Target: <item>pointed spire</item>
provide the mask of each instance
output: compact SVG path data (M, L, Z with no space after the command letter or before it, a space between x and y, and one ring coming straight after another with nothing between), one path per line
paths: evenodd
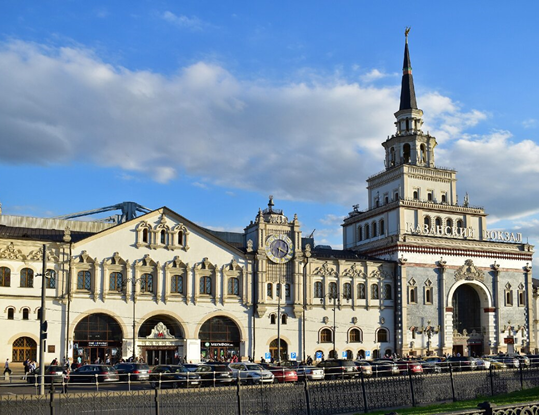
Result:
M403 67L403 73L401 87L400 105L399 110L414 109L418 109L417 105L413 80L411 63L409 54L408 43L408 36L410 29L408 26L405 31L405 47Z

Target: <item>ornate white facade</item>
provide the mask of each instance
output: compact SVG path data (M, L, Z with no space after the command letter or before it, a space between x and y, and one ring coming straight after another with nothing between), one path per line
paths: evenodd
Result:
M531 268L533 249L516 234L488 232L485 210L470 206L468 196L458 204L455 170L435 167L436 139L421 130L423 113L416 105L408 48L406 43L400 111L395 113L397 132L382 144L385 150L385 171L368 178L368 208L362 212L356 207L343 222L343 251L317 247L312 239L303 238L297 215L290 219L269 201L268 208L258 213L242 234L211 232L165 207L116 225L91 222L0 215L0 271L1 327L0 354L17 361L36 357L39 344L42 273L46 274L46 316L47 326L46 361L66 356L83 361L126 358L134 354L154 363L238 355L258 359L269 355L301 360L323 356L371 357L394 352L399 354L486 353L502 351L534 351L537 347L537 320L533 294Z

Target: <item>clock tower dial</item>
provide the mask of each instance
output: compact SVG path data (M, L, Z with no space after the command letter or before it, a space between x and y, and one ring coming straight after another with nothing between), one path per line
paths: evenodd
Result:
M293 245L292 241L288 236L284 235L271 235L266 239L265 248L266 254L270 260L276 263L285 263L289 261L293 256Z

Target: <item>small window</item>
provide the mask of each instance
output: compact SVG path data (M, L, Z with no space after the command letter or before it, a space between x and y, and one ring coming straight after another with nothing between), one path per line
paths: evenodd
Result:
M384 204L388 204L389 202L389 198L386 194L384 197Z
M457 220L456 225L457 228L463 228L463 221L461 220Z
M442 203L447 203L447 197L446 193L442 193L441 198Z
M332 282L330 283L329 284L329 290L330 298L337 298L338 294L337 288L337 284L338 283Z
M285 284L285 297L286 299L290 299L291 297L291 288L290 284Z
M232 295L237 296L239 295L239 282L238 278L233 277L228 279L228 295Z
M450 228L454 227L453 226L453 220L449 218L448 218L446 222L446 226Z
M10 268L6 267L0 267L0 286L5 287L10 287L10 274L11 272Z
M285 325L287 324L288 316L286 314L282 314L281 319L281 324Z
M431 220L429 216L424 216L423 223L424 221L424 225L428 226L430 230L431 224Z
M161 230L160 235L161 244L164 245L166 244L166 232L165 230Z
M41 309L40 307L37 311L37 320L39 320L40 322L41 318Z
M48 288L52 289L56 288L56 279L57 281L56 275L56 271L51 269L48 269L46 272L46 279L45 277L46 283L46 288Z
M505 306L512 306L513 304L513 294L512 290L506 290L505 294L506 302Z
M396 192L394 194L394 200L399 200L399 194L400 193Z
M381 219L380 222L379 231L380 235L385 235L385 223L384 219Z
M388 339L388 332L387 330L382 328L378 330L376 336L376 341L379 343L386 342L390 341Z
M28 268L25 268L21 270L20 275L20 287L31 288L33 287L34 281L34 273L32 269Z
M268 283L267 286L267 297L269 298L273 298L273 285L270 283Z
M146 228L144 228L142 234L142 239L144 243L148 243L148 229Z
M379 299L379 286L376 284L372 284L371 287L371 299Z
M427 192L427 199L428 201L432 201L433 200L433 196L432 192L428 191L430 192Z
M212 281L211 277L207 276L204 276L200 278L200 294L212 295Z
M22 319L25 320L29 320L29 310L26 308L25 307L22 311Z
M79 271L77 275L77 289L80 290L85 290L90 291L91 289L91 273L88 271Z
M325 328L320 331L320 342L323 343L331 343L332 341L332 332L330 329L326 328Z
M384 287L384 299L387 300L392 300L392 288L391 284L385 284Z
M184 235L182 231L179 231L178 234L177 239L178 237L178 245L183 246L184 244L184 240L183 235Z
M352 292L351 285L350 283L346 283L344 284L343 285L343 297L344 299L349 300L352 298Z
M173 275L171 279L171 292L174 293L180 294L184 294L184 280L183 276L179 275Z
M361 336L360 330L356 328L354 328L350 330L349 335L349 342L352 343L359 343L362 341Z
M360 299L366 299L366 293L365 284L363 283L359 283L357 286L357 298Z
M411 287L408 287L409 297L409 302L410 304L414 304L417 303L417 287L413 286L409 286Z
M519 290L518 293L518 306L520 307L524 307L526 303L525 295L525 291L523 290Z
M276 323L276 316L275 314L271 314L270 317L270 324L275 325Z
M432 304L433 302L433 288L431 287L425 287L425 304Z
M277 298L282 298L281 295L281 284L277 283L275 289L276 287L276 294Z
M369 239L370 237L370 229L369 224L366 224L365 227L365 239Z
M436 227L441 227L442 225L442 219L438 217L435 219L435 223Z
M145 293L152 293L154 292L154 288L153 275L148 273L141 275L140 282L140 292Z
M123 276L122 273L118 272L113 272L110 274L109 281L109 290L112 291L116 291L120 292L124 290L123 280Z
M10 320L14 320L14 308L10 307L9 309L8 307L7 314L7 319Z
M377 230L377 224L378 223L374 222L372 224L372 236L375 237L376 237L378 233Z
M418 190L414 190L413 193L413 198L414 200L418 200L419 198L419 192Z
M362 241L363 239L363 231L362 226L358 226L357 231L357 235L358 241Z
M314 283L314 298L322 298L324 294L323 293L323 287L322 282L318 281Z

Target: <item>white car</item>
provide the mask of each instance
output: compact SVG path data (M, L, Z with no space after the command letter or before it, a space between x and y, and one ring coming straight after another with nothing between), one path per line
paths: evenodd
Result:
M233 376L238 379L243 383L253 384L274 383L274 375L269 371L263 368L259 365L254 363L246 362L230 363L229 366L233 372Z

